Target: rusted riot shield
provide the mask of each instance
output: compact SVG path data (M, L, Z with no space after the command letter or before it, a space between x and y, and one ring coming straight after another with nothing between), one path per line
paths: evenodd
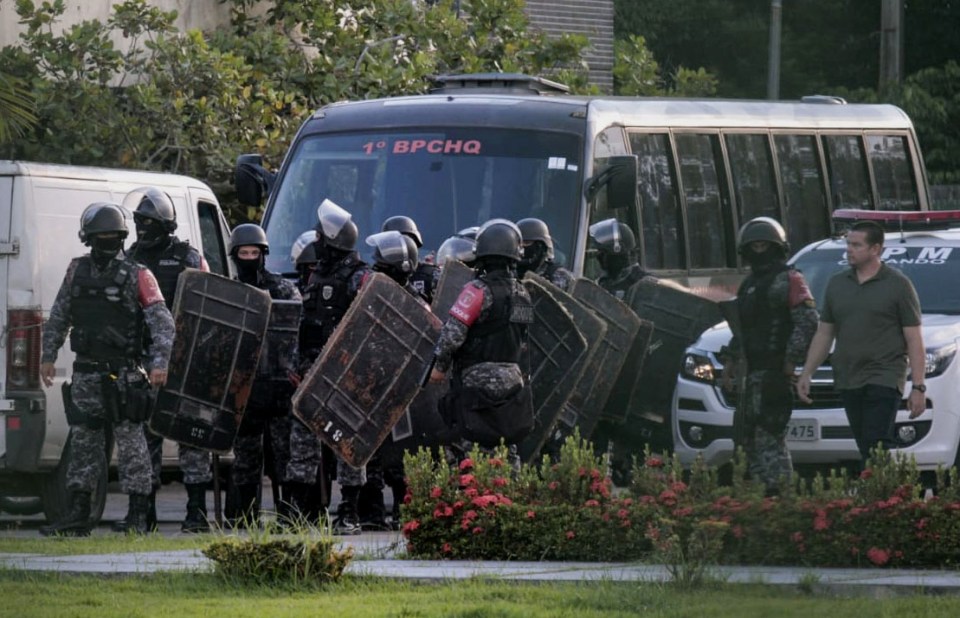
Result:
M414 297L385 275L374 273L367 281L293 396L293 412L350 465L360 467L367 462L420 391L420 377L431 358L441 325L440 321Z
M586 279L576 279L572 287L572 296L592 311L606 323L606 330L597 350L584 370L561 414L561 421L570 426L579 426L582 438L589 438L597 424L641 325L640 319L627 306L594 282Z
M450 309L456 301L463 287L476 277L474 270L457 260L448 260L443 265L441 274L431 307L433 314L437 316L443 321L447 319Z
M521 458L525 461L535 460L548 437L563 407L584 370L590 349L587 336L597 337L598 329L603 328L602 323L568 294L544 278L528 271L523 282L530 295L534 305L535 319L529 330L531 383L534 408L534 429L519 446Z
M635 390L636 379L642 372L647 357L648 347L655 329L654 324L648 320L641 319L639 328L608 399L602 415L603 419L618 423L624 422L627 418L631 409L638 405L631 399L638 394Z
M629 289L625 300L638 316L653 323L654 330L642 372L634 383L627 416L653 423L667 431L674 389L685 349L699 338L705 330L723 320L718 303L692 293L674 283L654 280L642 280Z
M217 453L226 453L232 448L235 435L245 410L257 370L261 347L269 323L271 300L268 293L248 285L210 273L189 269L180 274L173 313L176 332L166 385L160 390L156 406L149 421L149 429L172 440Z
M298 372L299 363L298 352L299 326L302 313L302 303L298 300L280 300L274 299L271 303L270 317L267 332L263 342L255 380L250 397L250 409L272 409L285 410L289 405L289 398L294 390L290 381L290 374Z

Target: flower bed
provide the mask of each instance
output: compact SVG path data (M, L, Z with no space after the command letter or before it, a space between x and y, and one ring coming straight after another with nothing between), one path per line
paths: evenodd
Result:
M475 451L456 468L436 461L425 451L406 457L409 490L402 511L409 555L422 558L522 560L639 561L660 562L680 568L717 563L763 565L918 567L956 566L960 561L960 499L956 470L939 474L934 497L924 496L915 465L882 452L875 453L872 466L856 480L835 473L803 487L783 486L779 498L763 497L763 489L744 479L742 457L734 463L734 483L721 486L716 470L698 464L686 471L673 459L648 454L634 468L629 489L613 491L604 463L587 444L574 437L567 442L557 463L522 467L518 474L508 468L503 448L491 456Z

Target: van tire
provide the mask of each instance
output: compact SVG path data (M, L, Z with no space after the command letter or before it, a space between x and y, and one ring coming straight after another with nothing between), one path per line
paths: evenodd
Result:
M44 513L48 522L58 521L66 512L69 505L69 493L66 487L66 478L67 464L71 447L71 442L69 438L61 456L61 460L57 467L43 478L41 499ZM91 499L91 522L95 525L99 522L104 510L106 501L108 480L107 476L108 464L107 457L104 452L103 475L98 481Z
M0 510L15 515L34 515L43 511L43 507L42 500L36 496L0 496Z

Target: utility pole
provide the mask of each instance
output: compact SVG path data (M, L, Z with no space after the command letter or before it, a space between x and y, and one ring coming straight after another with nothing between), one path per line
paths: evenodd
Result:
M780 62L781 32L782 0L771 0L771 8L770 31L768 57L768 71L767 98L771 100L775 100L779 99L780 84Z
M882 0L881 11L881 32L879 89L883 90L886 86L899 84L902 80L903 54L903 0Z

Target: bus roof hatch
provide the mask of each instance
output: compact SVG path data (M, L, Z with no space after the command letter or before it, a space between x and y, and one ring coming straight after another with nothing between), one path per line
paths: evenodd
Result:
M569 86L540 77L526 75L518 73L479 73L475 74L443 75L433 77L434 86L430 91L431 94L529 94L545 95L568 94L570 90Z

